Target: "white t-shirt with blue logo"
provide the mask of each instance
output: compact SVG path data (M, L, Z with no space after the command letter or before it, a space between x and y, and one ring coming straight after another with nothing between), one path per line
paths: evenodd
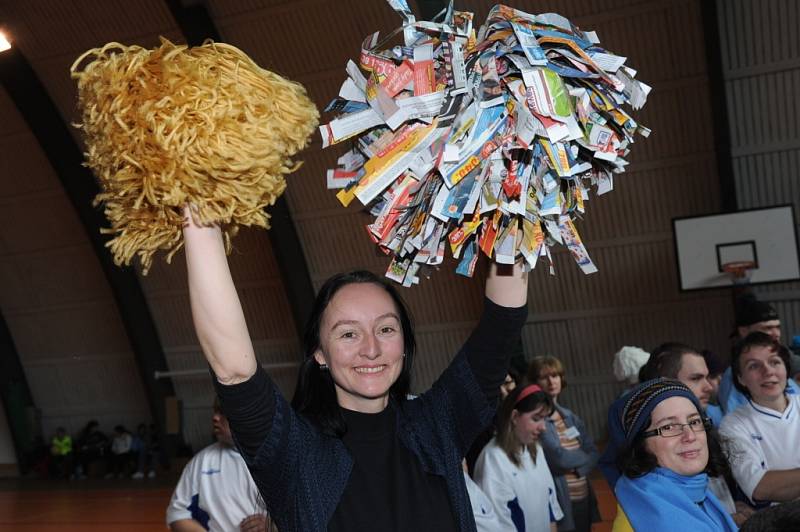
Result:
M238 531L242 520L252 515L266 513L254 483L242 457L235 449L216 442L197 453L185 467L168 506L166 518L167 524L184 519L193 519L198 522L207 530L214 532Z
M728 444L731 455L730 463L734 477L744 493L752 500L753 492L767 471L800 468L800 397L795 394L787 394L788 405L784 412L778 412L749 401L724 417L721 424L720 433L729 440Z
M495 530L523 532L550 532L550 522L556 522L564 517L558 502L553 479L541 447L537 444L535 449L536 457L535 463L530 452L523 452L521 458L521 468L514 465L503 450L497 446L494 439L483 450L475 465L475 480L491 502L498 517L501 526Z

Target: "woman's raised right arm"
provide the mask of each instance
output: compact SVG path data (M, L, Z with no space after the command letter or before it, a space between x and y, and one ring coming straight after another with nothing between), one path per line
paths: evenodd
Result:
M221 229L216 226L197 226L186 209L187 222L184 228L184 235L192 315L202 350L216 377L215 388L239 448L249 465L269 434L277 405L273 385L264 371L259 369L241 305L233 283L227 261Z
M190 209L185 208L186 223L183 229L192 315L197 335L205 357L221 383L230 385L246 381L256 372L257 363L241 305L229 270L221 229L217 226L197 226L191 216Z

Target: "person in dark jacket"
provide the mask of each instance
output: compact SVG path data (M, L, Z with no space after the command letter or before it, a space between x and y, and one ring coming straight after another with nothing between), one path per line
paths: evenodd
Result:
M332 277L319 290L305 334L305 359L301 366L294 399L291 408L257 362L242 311L226 262L224 242L219 228L196 226L188 210L184 233L192 311L198 338L215 377L214 382L238 447L262 495L281 532L303 531L406 530L476 531L461 465L462 458L474 439L492 420L499 388L507 372L509 358L527 314L527 276L515 265L512 275L498 276L494 264L487 280L483 315L471 336L431 389L414 400L407 400L415 343L410 317L394 287L370 272L353 272Z

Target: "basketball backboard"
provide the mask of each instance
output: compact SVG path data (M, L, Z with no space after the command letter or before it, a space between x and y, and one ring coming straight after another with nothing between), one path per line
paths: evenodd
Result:
M791 204L773 207L718 214L672 219L681 291L732 286L732 277L723 271L723 265L736 262L749 261L755 263L750 273L750 284L759 284L800 279L800 269L794 213Z

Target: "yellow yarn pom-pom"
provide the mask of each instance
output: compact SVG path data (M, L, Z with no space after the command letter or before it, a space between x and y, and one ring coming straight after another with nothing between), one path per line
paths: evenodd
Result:
M228 243L242 225L268 227L268 217L263 208L274 203L287 186L283 176L299 167L290 158L305 146L318 121L318 112L301 85L259 67L242 51L228 44L208 42L198 48L176 45L162 38L161 45L153 50L113 43L85 52L71 67L72 78L77 80L82 122L77 125L85 135L87 164L99 179L102 190L94 202L103 205L111 227L102 230L114 236L108 243L117 265L128 264L138 254L145 274L157 249L167 251L167 262L182 245L183 206L190 205L197 223L218 223L223 229Z

